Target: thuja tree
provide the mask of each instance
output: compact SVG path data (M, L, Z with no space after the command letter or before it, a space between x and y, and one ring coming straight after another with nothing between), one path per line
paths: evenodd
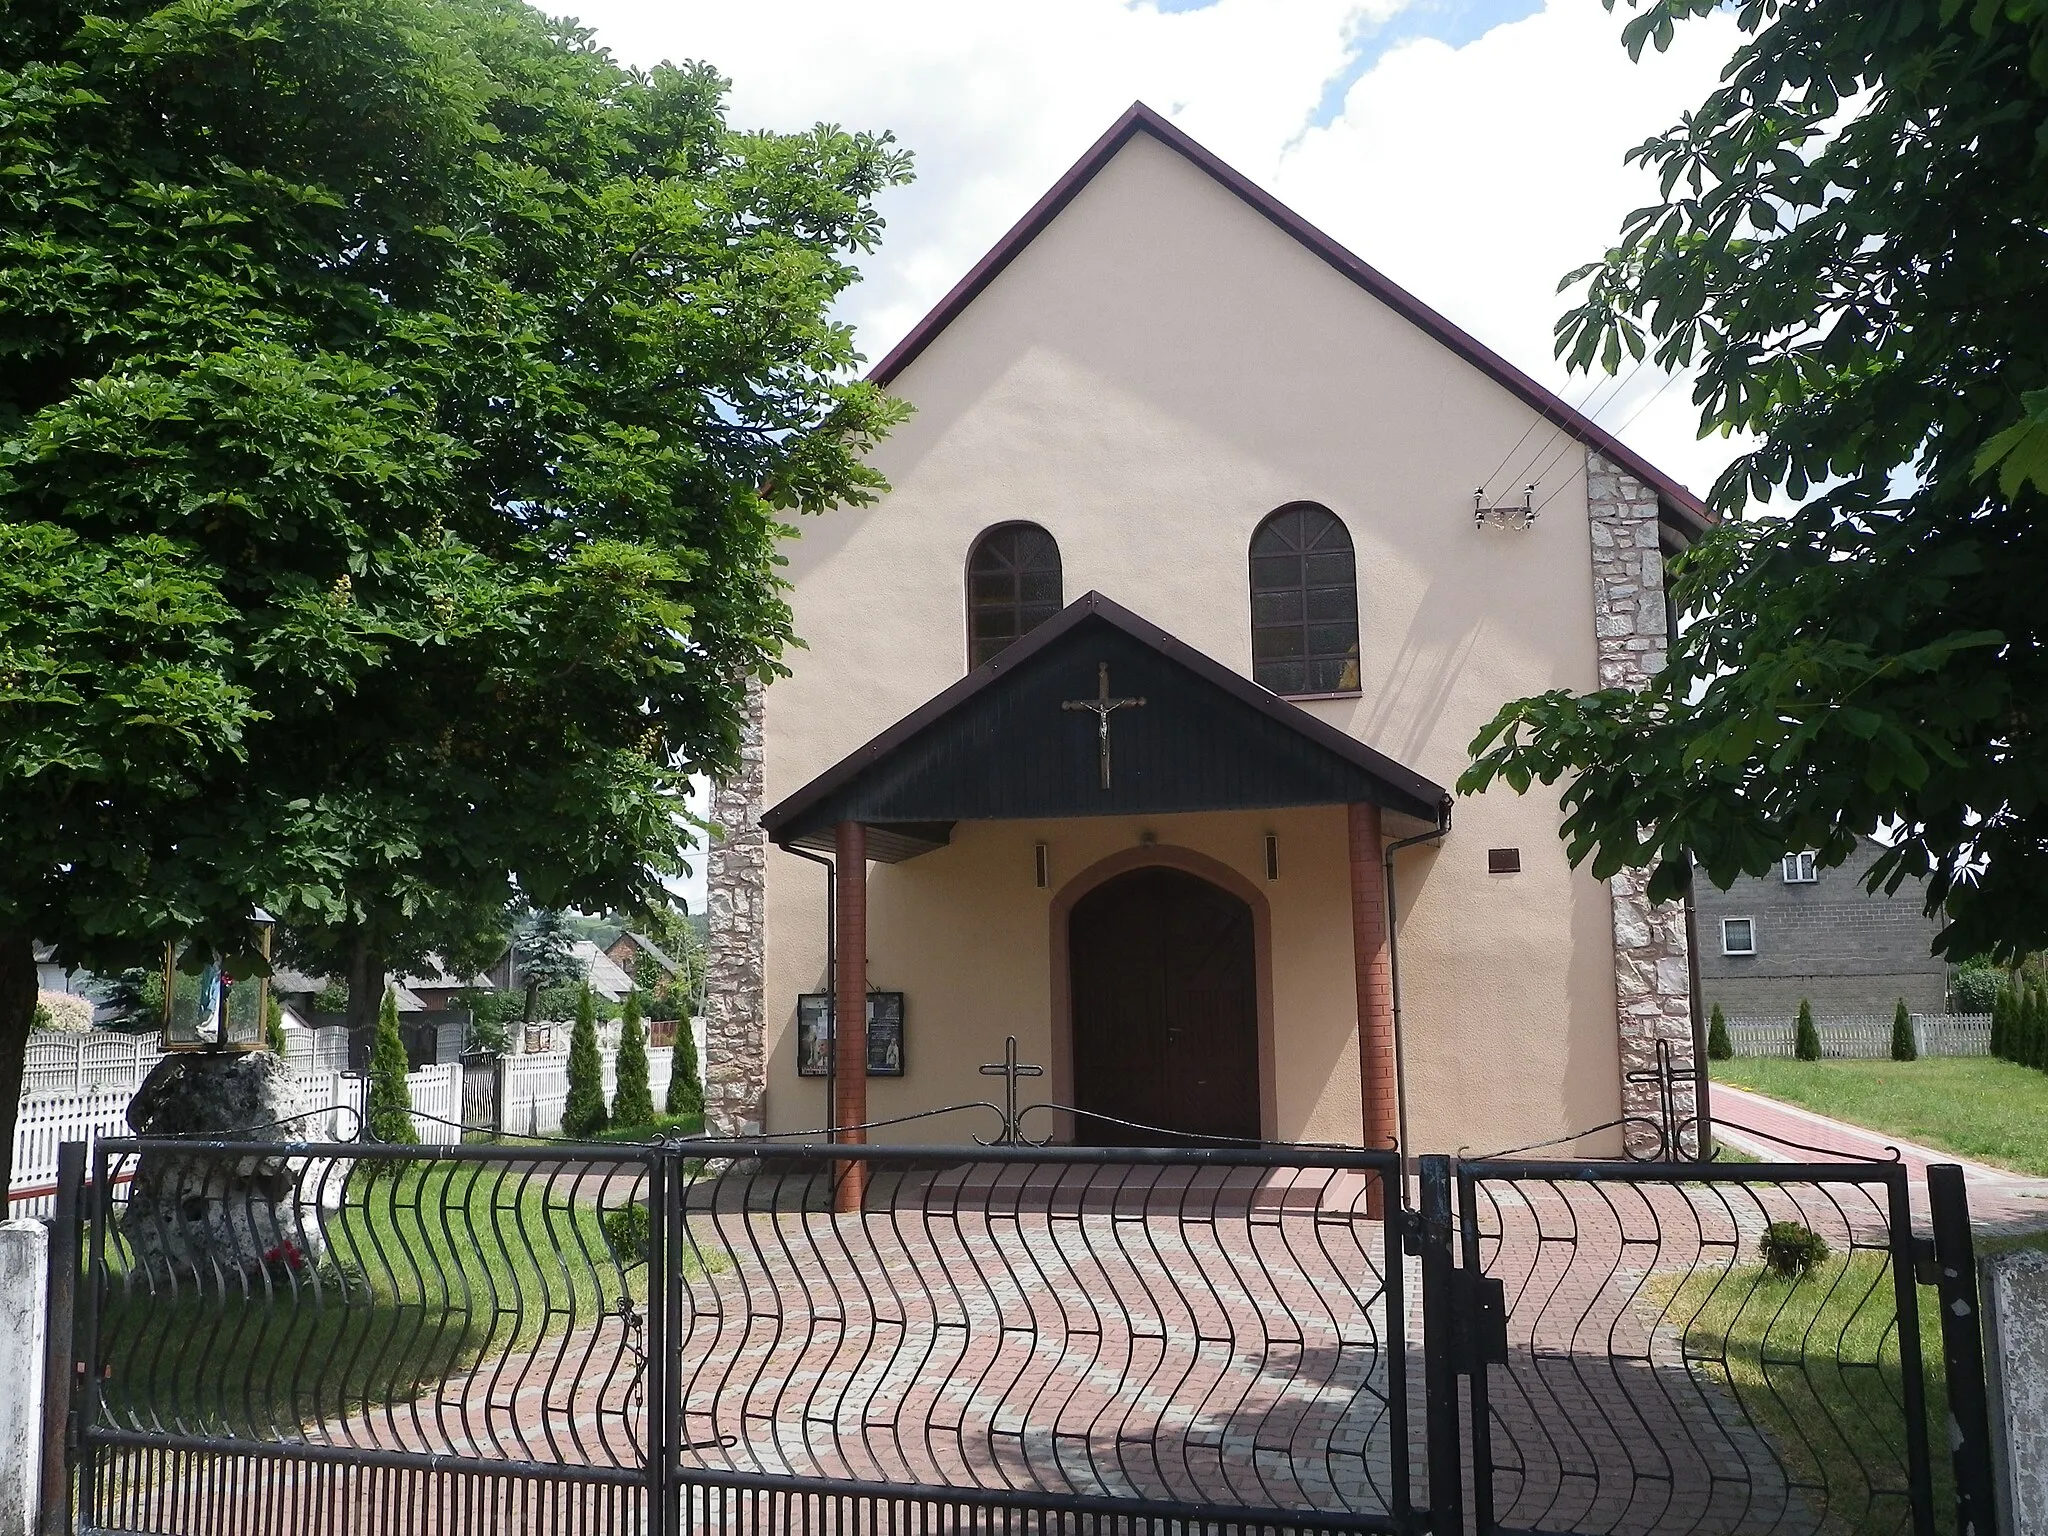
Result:
M1802 998L1797 1013L1795 1023L1795 1058L1804 1061L1819 1061L1822 1056L1822 1048L1810 1002Z
M879 231L873 196L907 172L888 140L827 129L780 136L728 129L721 80L707 67L622 70L582 33L511 0L242 0L218 7L133 0L0 0L0 680L0 1159L6 1159L34 993L32 939L104 974L151 961L164 937L183 934L251 972L250 905L267 906L321 967L349 979L352 1023L366 1027L389 968L501 925L513 898L595 911L656 901L688 848L687 777L734 766L746 679L772 675L789 632L774 550L790 514L870 498L880 484L863 455L898 409L858 376L851 336L829 313Z
M701 1120L704 1110L704 1091L698 1054L691 1020L687 1015L676 1020L670 1078L665 1098L665 1111L672 1116L695 1116Z
M1629 156L1659 175L1661 199L1630 215L1606 259L1570 276L1585 292L1558 327L1559 349L1574 366L1616 368L1628 353L1696 370L1702 430L1741 433L1748 442L1710 496L1727 521L1678 564L1672 592L1692 619L1645 690L1547 694L1508 705L1478 738L1462 789L1563 778L1569 853L1599 875L1652 866L1651 896L1679 896L1694 857L1718 886L1764 872L1787 849L1816 848L1824 865L1840 865L1870 833L1887 843L1868 874L1873 890L1924 876L1927 904L1947 917L1936 948L2008 961L2048 940L2048 802L2040 791L2048 674L2048 308L2048 8L2030 0L1741 0L1733 13L1745 38L1712 95ZM1635 0L1622 36L1632 53L1666 46L1689 18L1728 10L1722 0ZM1783 515L1741 515L1773 497Z
M412 1117L408 1078L409 1060L399 1029L396 995L387 989L381 1004L371 1041L368 1076L367 1131L371 1140L388 1144L410 1144L419 1140Z
M616 1085L611 1111L612 1124L618 1126L647 1126L656 1120L656 1112L650 1088L650 1071L638 989L628 989L622 1013L620 1041L616 1061Z
M581 991L576 1017L572 1027L566 1066L567 1087L562 1117L563 1134L577 1138L593 1137L608 1128L608 1113L602 1085L602 1058L595 1031L595 1004L590 988L586 984Z

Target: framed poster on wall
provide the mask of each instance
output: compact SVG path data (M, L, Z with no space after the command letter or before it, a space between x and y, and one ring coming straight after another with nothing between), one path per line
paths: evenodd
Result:
M905 1076L904 994L900 992L870 992L867 997L867 1076ZM830 1075L832 1040L832 1000L828 993L800 994L797 1001L797 1069L800 1077L822 1078Z

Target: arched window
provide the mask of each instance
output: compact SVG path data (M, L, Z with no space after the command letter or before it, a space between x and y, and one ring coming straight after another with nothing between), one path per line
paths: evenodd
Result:
M1295 503L1271 513L1252 536L1249 555L1254 677L1262 686L1283 695L1356 692L1360 687L1358 610L1353 546L1343 523L1327 509L1311 503Z
M1058 546L1047 530L1028 522L1001 524L984 532L974 545L968 564L967 598L970 669L977 668L1018 639L1059 612L1062 606L1062 572Z

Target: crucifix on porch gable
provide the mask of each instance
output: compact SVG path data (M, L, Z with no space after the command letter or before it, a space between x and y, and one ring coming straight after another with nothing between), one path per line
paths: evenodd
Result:
M1117 710L1129 707L1142 707L1147 703L1143 696L1117 698L1111 696L1107 662L1098 663L1098 694L1095 698L1063 701L1060 707L1066 711L1090 711L1098 717L1100 788L1107 791L1111 786L1110 715Z

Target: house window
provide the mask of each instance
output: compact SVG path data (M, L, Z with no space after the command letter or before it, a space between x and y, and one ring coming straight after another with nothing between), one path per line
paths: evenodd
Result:
M1249 556L1254 680L1278 695L1357 693L1360 687L1357 596L1353 546L1343 523L1325 507L1299 502L1272 512L1251 537Z
M1785 855L1782 861L1782 876L1784 883L1814 883L1817 878L1815 852L1808 851Z
M1035 524L1018 522L999 525L981 534L969 557L967 589L969 669L978 668L1018 639L1059 612L1062 606L1062 573L1059 549L1051 534Z
M1750 918L1723 918L1722 923L1722 947L1724 955L1735 956L1756 954L1755 943L1754 921Z

